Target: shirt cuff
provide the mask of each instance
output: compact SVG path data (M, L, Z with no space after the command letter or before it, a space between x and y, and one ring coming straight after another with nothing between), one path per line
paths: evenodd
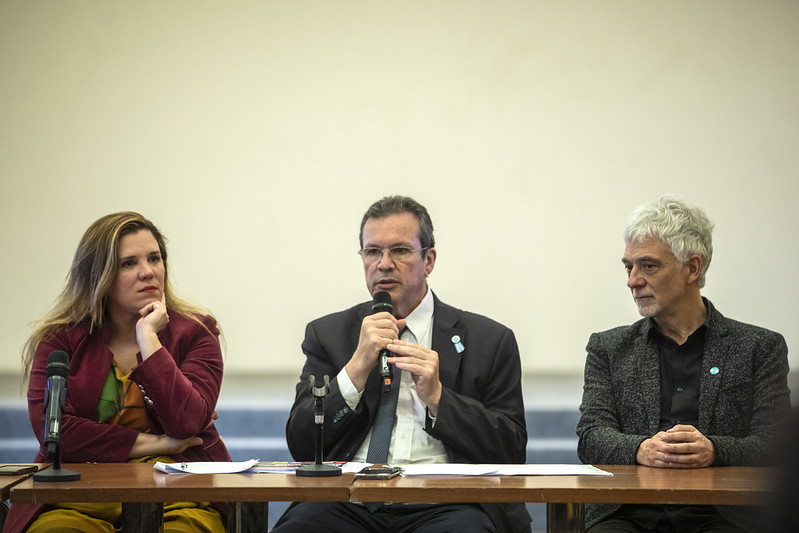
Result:
M360 401L363 392L358 392L344 368L343 367L337 377L338 384L340 393L351 410L355 411Z
M434 428L437 420L437 417L433 417L429 412L429 411L426 407L425 409L426 415L430 422L430 428Z

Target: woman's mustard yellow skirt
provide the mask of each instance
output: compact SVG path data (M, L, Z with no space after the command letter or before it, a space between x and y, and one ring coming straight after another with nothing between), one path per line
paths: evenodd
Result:
M63 533L72 532L79 533L113 533L121 531L121 503L65 503L47 506L28 529L28 533L58 532ZM225 526L220 513L207 502L171 502L164 504L164 532L197 533L225 533ZM171 458L162 456L133 459L128 462L174 462Z

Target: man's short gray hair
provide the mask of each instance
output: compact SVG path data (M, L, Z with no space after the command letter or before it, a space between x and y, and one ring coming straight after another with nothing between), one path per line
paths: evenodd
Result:
M713 252L712 239L713 224L702 209L684 202L676 197L665 195L654 202L637 208L629 217L624 232L625 243L640 242L654 236L668 246L681 265L686 263L691 256L697 254L702 260L702 268L697 287L702 288L705 284L705 277L711 261Z

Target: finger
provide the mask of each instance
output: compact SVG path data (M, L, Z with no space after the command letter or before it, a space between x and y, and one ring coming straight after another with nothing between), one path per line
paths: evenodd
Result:
M426 367L422 365L418 359L411 357L400 357L398 358L388 358L388 362L395 365L402 370L408 371L415 374L420 372Z
M667 451L666 445L663 441L653 438L650 443L648 450L650 454L653 458L661 458L665 456L668 452Z
M673 427L672 430L670 430L664 434L663 439L664 442L673 443L692 442L697 440L701 434L695 431L681 430L673 431Z
M651 462L653 466L659 468L671 468L671 463L663 459L655 459Z
M382 312L375 314L366 316L363 323L370 323L379 324L387 328L389 324L395 326L398 321L394 316L387 312Z
M403 363L393 363L400 371L409 372L412 376L419 374L418 368L414 365Z
M399 340L396 340L389 343L387 347L389 350L398 355L418 357L425 360L432 359L434 352L424 348L417 344Z
M413 350L417 345L404 341L396 339L393 339L388 343L387 348L393 352L400 354L407 355L411 354Z
M695 432L697 431L695 427L691 425L685 424L678 424L673 426L664 432L669 434L683 432Z
M694 468L697 464L697 458L692 456L675 456L675 457L666 459L666 463L669 468Z
M381 313L387 316L375 319L373 317L367 324L365 321L365 331L370 334L376 334L388 341L397 339L400 330L397 325L395 319L387 313Z
M689 442L683 442L671 444L664 447L664 452L675 455L682 455L682 456L700 453L704 447L700 441L691 441Z
M419 361L418 359L410 358L397 358L393 364L398 368L403 371L409 372L415 379L418 378L434 380L437 379L437 372L434 366L430 365L429 362Z
M698 440L692 440L672 445L676 453L680 453L684 454L691 453L696 453L702 449L703 447L702 443Z
M413 373L426 372L432 373L436 367L433 362L429 359L412 355L406 355L394 354L393 357L388 359L388 363L396 364L403 370L407 370Z
M657 455L656 462L662 465L662 467L669 468L681 468L690 467L696 464L697 458L694 454L679 454L665 453Z
M658 463L660 468L683 469L690 468L692 467L692 465L679 463L677 462L667 462Z

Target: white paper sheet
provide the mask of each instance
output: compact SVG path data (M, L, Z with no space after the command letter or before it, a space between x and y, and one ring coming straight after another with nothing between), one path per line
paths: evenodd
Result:
M342 473L355 473L368 466L370 466L374 463L362 462L349 462L342 466Z
M243 472L251 468L259 462L259 458L241 462L185 462L167 463L157 462L153 465L155 469L168 474L204 474L227 473L236 473Z
M403 476L419 476L424 475L447 476L490 476L533 475L537 476L588 475L612 476L612 473L604 471L591 465L571 464L471 464L448 463L444 464L419 464L397 465L404 469Z
M477 476L544 475L552 476L573 475L587 475L612 476L610 472L604 471L591 465L569 464L480 464L442 463L440 464L394 464L403 468L403 476ZM253 459L242 462L200 462L166 463L158 462L153 465L155 469L168 474L179 474L237 473L246 471L258 464L259 459ZM350 462L342 466L342 473L354 473L371 464Z

